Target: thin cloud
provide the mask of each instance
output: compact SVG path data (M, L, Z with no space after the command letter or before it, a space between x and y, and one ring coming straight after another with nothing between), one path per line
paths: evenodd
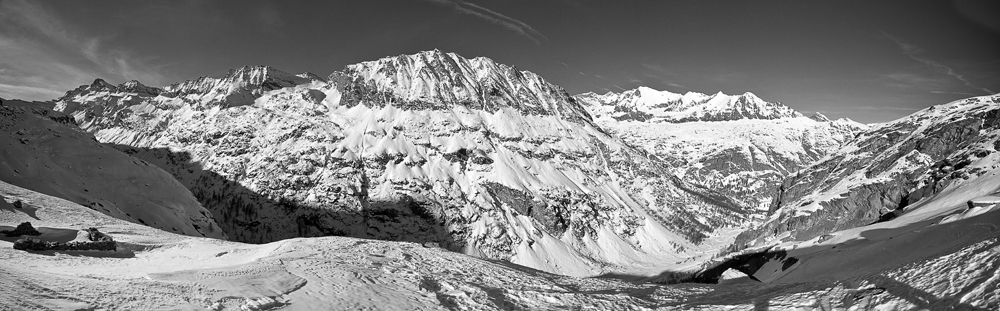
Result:
M938 94L955 94L960 95L975 96L976 94L964 92L960 92L940 91L931 91L931 93Z
M860 106L855 108L865 110L875 110L880 111L885 110L908 111L916 111L922 109L922 108L907 107L889 106Z
M665 81L662 82L666 84L666 85L679 88L686 89L691 89L687 87L679 84Z
M639 65L654 73L643 73L644 76L655 79L660 83L666 86L685 89L691 89L672 81L675 80L666 77L677 77L678 75L673 72L665 67L659 64L651 63L643 63Z
M924 50L921 48L889 34L885 32L880 32L886 37L898 45L905 55L906 55L912 59L924 64L935 69L943 71L946 74L958 80L968 87L983 91L989 94L993 94L994 92L986 88L976 85L969 81L962 75L958 73L950 67L929 59L919 56Z
M611 92L611 90L607 88L599 86L595 84L588 82L587 83L594 87L598 89L604 90L605 93Z
M460 0L428 0L441 5L449 6L454 10L460 13L471 15L501 26L509 30L513 31L537 44L549 41L546 36L529 25L521 21L491 10L481 6Z
M878 74L876 76L885 81L887 86L903 88L918 88L927 90L930 89L943 89L949 84L948 79L941 77L932 77L910 73L890 73L888 74Z
M144 64L147 59L138 58L128 51L109 47L104 43L111 37L89 36L81 33L47 10L41 3L17 0L0 2L0 56L0 66L3 70L0 80L0 97L33 100L46 100L58 97L62 92L99 77L115 80L127 80L136 79L148 84L158 85L163 82L163 76Z
M655 79L664 85L678 88L689 89L691 89L687 87L679 84L671 81L671 80L658 75L647 73L642 74L647 77Z

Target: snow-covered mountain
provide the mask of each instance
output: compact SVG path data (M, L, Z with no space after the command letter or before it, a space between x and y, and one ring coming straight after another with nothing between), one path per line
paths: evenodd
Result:
M694 92L682 94L655 90L645 86L619 93L610 92L603 95L588 93L577 95L577 99L591 103L591 112L596 117L607 116L619 121L626 120L658 122L723 121L746 119L761 119L765 120L802 117L803 115L784 105L766 101L749 92L739 95L726 95L721 92L711 95Z
M218 78L202 78L159 88L132 81L114 86L100 79L71 91L53 103L0 102L0 230L31 220L45 242L83 241L79 228L96 227L115 236L117 251L20 251L9 247L18 238L0 235L0 305L23 309L322 309L334 305L346 309L479 310L591 308L605 310L686 309L712 310L757 309L998 309L1000 230L1000 94L941 104L892 122L870 125L803 114L752 95L675 94L643 88L618 94L572 96L534 74L482 58L469 59L435 50L356 64L323 78L307 73L294 75L267 67L243 67ZM439 246L494 260L484 260L440 250ZM603 275L595 278L565 277L502 262L573 276ZM667 285L677 281L721 283Z
M846 119L832 121L818 113L808 118L783 104L767 102L751 93L733 96L720 93L709 95L692 92L681 94L641 87L630 91L600 95L589 93L577 95L576 99L583 104L594 117L596 123L633 145L644 149L668 161L672 172L686 180L721 192L746 206L756 209L761 215L768 210L780 184L788 175L839 149L841 145L868 126Z
M770 208L770 218L762 226L742 233L737 240L737 248L768 244L778 240L807 240L835 231L885 221L910 213L924 214L924 219L942 216L962 210L968 200L1000 191L1000 122L1000 94L966 99L930 107L898 120L873 126L836 152L828 155L810 167L794 174L782 184ZM935 209L924 208L929 198L937 198L941 204Z
M173 232L194 236L202 236L225 239L226 235L187 189L166 172L155 166L98 143L91 134L81 131L70 116L54 111L45 103L0 99L0 180L39 192L64 198L99 212L121 219Z
M718 229L742 225L748 217L744 206L728 196L673 176L669 165L650 153L631 147L593 123L585 109L565 91L534 74L481 58L467 59L435 50L356 64L330 75L327 80L303 78L265 67L242 68L220 79L203 78L166 87L159 91L135 91L137 84L112 87L98 82L70 92L56 103L57 109L73 115L78 123L102 141L167 169L196 195L230 237L240 241L265 242L300 236L336 235L438 243L454 250L564 274L590 275L644 265L665 267L695 256L709 255L722 240L698 244Z

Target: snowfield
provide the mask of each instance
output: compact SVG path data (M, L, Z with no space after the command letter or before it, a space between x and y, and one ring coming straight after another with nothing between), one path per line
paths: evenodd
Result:
M809 245L788 246L799 261L786 270L767 275L763 268L757 275L768 281L762 284L744 277L721 284L677 284L671 285L619 280L623 277L579 278L555 275L502 262L479 259L427 245L340 237L301 238L257 245L185 236L115 219L71 202L0 182L0 193L7 201L20 200L35 213L0 205L0 223L11 225L30 220L34 226L72 230L94 226L118 240L119 252L28 252L13 250L8 238L0 244L0 305L13 309L67 310L86 309L119 310L270 310L544 310L567 309L598 310L787 310L896 310L931 309L996 310L1000 293L1000 212L995 210L945 224L901 222L836 234L837 238Z

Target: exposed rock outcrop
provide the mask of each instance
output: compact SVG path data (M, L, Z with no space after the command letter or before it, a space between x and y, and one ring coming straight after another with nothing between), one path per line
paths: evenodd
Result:
M8 237L16 237L28 235L31 236L37 236L42 234L32 226L30 222L23 222L17 226L14 230L4 230L0 231L3 234Z
M12 247L17 250L34 251L115 251L117 250L116 242L112 241L84 242L79 242L75 241L69 242L64 242L42 241L35 239L26 239L16 240Z

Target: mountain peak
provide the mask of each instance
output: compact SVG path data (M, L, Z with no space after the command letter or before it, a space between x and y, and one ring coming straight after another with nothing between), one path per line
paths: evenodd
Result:
M261 96L264 92L307 83L317 80L321 81L324 79L303 74L305 77L293 74L268 66L245 66L229 70L227 74L220 78L203 77L171 85L165 88L165 95L170 96L195 96L203 98L202 102L209 103L225 103L229 106L251 104L255 98Z
M119 92L135 93L139 95L148 96L155 96L159 95L163 91L160 88L147 86L136 80L132 80L123 83L119 85L114 89Z
M238 68L230 69L228 74L223 79L227 80L248 82L257 84L269 79L279 78L277 79L285 79L296 76L289 73L275 69L269 66L245 66Z
M519 71L514 67L497 63L487 57L466 58L454 53L445 53L436 49L412 54L394 56L347 66L344 70L331 75L329 80L334 81L347 93L343 100L349 105L359 104L370 94L380 94L392 97L391 104L408 109L438 109L459 105L490 111L506 108L512 108L527 114L538 115L556 115L572 120L580 121L591 119L585 110L563 89L547 82L536 74L526 71ZM367 103L387 103L386 99L363 101Z
M110 89L115 87L111 84L100 78L96 78L90 85L90 89Z
M607 115L620 120L626 119L640 121L663 122L712 121L723 121L743 119L773 119L802 117L802 115L789 107L777 102L767 102L751 92L746 92L741 95L728 95L720 91L710 95L690 91L682 95L666 91L659 91L645 86L615 94L611 93L605 95L577 96L578 100L585 102L595 116Z
M832 120L828 118L828 117L817 111L818 112L813 113L810 117L812 119L819 122L828 122Z

